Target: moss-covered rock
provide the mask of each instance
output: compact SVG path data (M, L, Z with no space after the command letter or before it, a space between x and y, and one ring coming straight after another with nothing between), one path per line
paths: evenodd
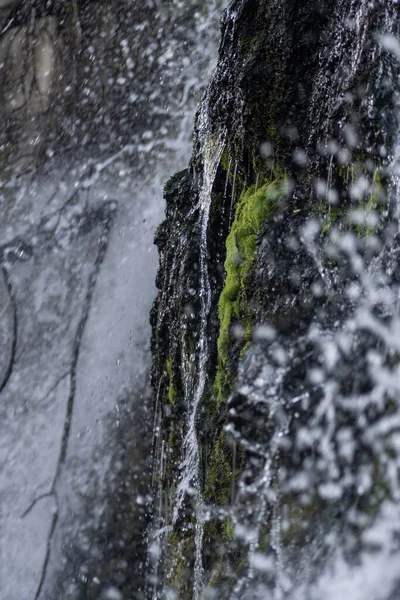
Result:
M331 480L317 462L318 448L311 444L303 454L296 447L297 434L309 423L323 396L323 390L310 384L310 363L321 373L319 349L306 341L317 323L324 332L338 331L353 309L359 274L348 257L350 246L367 263L385 235L390 203L388 180L389 158L396 118L380 104L398 85L392 58L382 54L373 35L355 36L343 24L341 15L362 10L364 31L371 33L392 19L394 8L377 3L313 1L306 4L291 1L234 0L224 14L218 64L196 124L193 155L187 171L172 179L166 189L167 213L155 239L160 250L159 293L152 314L153 336L153 382L161 408L168 406L161 423L160 436L167 443L171 422L175 424L174 437L169 440L169 458L163 485L173 499L187 451L186 434L200 371L206 376L194 418L198 447L197 508L193 498L188 498L182 520L173 524L175 551L184 538L197 554L184 570L175 570L170 582L183 600L190 597L199 549L194 540L199 498L208 511L201 554L205 581L220 585L218 596L227 599L238 575L250 572L249 546L273 552L277 513L286 514L280 539L285 547L301 548L307 538L315 540L335 518L342 529L351 528L335 498L329 497ZM210 173L203 141L211 138L221 144L219 165L214 165L209 198L204 199L204 173ZM360 353L355 387L369 385L363 374L370 339L353 345ZM350 362L342 359L341 390L335 398L348 398L352 377ZM293 487L303 461L310 477L310 494ZM240 537L240 520L258 535L256 543ZM355 502L355 488L349 487L343 495L344 507ZM339 231L350 235L333 249L333 240ZM210 202L205 224L204 202ZM256 493L267 498L261 507ZM343 435L339 426L332 437ZM267 334L256 327L264 323ZM171 522L171 508L165 522Z
M229 357L230 340L232 323L239 324L243 330L243 338L245 343L250 340L253 320L252 312L247 295L247 279L255 265L257 236L261 227L265 221L271 219L278 208L280 202L287 192L284 178L277 175L276 180L266 183L258 188L255 184L243 192L239 200L229 234L226 240L226 258L224 266L226 274L225 283L218 302L218 315L220 322L220 329L217 343L218 357L218 368L215 383L215 387L218 405L226 399L231 389L232 374L226 368Z

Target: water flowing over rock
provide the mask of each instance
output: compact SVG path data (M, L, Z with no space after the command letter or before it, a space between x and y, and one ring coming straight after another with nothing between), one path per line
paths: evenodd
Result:
M155 397L153 520L149 541L149 588L153 598L310 599L343 597L393 600L398 595L400 550L398 542L399 486L398 281L399 226L398 221L399 56L400 13L397 2L351 0L298 2L294 0L234 0L224 12L218 63L197 116L192 156L188 168L172 177L165 186L166 218L155 234L161 260L157 278L158 296L152 311L153 386Z

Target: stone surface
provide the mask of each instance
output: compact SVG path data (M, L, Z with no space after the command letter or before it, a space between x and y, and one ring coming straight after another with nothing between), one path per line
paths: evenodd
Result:
M246 592L249 598L313 597L310 581L335 562L333 547L339 546L348 560L360 559L363 526L373 529L376 516L398 494L384 476L388 459L394 472L397 459L382 458L383 435L394 435L396 416L389 425L391 386L398 368L390 356L390 327L396 328L398 286L392 265L397 261L396 210L396 152L398 129L398 63L384 40L394 40L399 32L398 8L393 4L352 1L314 2L236 0L225 10L218 64L196 122L194 148L188 170L173 177L166 188L166 219L155 235L161 258L157 282L159 293L153 309L153 379L160 430L157 460L161 485L155 490L157 510L154 536L164 560L157 598L170 587L182 598L200 598L204 586L211 598L239 598ZM351 448L353 437L364 439L354 447L356 459L352 467L342 467L341 446ZM375 491L370 498L359 483L362 471ZM304 457L296 446L297 434L304 435ZM275 187L274 210L265 209ZM383 554L390 546L390 534L382 540ZM397 575L391 571L389 588L395 589ZM375 358L383 372L370 367ZM347 408L353 401L361 411Z

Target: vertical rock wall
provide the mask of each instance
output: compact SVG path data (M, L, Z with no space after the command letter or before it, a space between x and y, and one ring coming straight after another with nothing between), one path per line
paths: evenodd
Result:
M366 267L381 256L382 245L397 247L390 224L394 204L393 165L398 128L398 68L395 38L400 27L398 7L393 3L350 0L305 3L292 0L234 0L224 13L218 64L198 116L192 157L187 170L174 176L165 186L166 218L155 237L161 257L157 282L159 293L153 309L153 380L158 437L155 444L156 498L154 543L159 543L165 561L161 585L177 591L179 598L198 598L204 586L219 598L240 597L258 577L251 564L256 552L271 551L278 564L284 547L293 577L302 559L293 560L298 549L320 544L321 551L308 569L313 579L324 560L324 537L334 518L346 532L346 510L355 505L370 518L382 498L357 498L358 472L324 447L340 447L336 436L354 435L340 430L343 423L354 424L334 403L372 388L363 360L354 361L354 355L367 357L367 348L380 343L361 325L345 353L336 338L357 305L346 286L362 285L353 260L353 251ZM203 191L211 157L219 156L210 191L207 234L203 236L204 214ZM344 355L328 367L321 358L323 339ZM380 458L361 444L356 451L378 475ZM280 588L278 569L261 568L263 582ZM314 427L321 452L299 438ZM203 370L206 375L199 402L194 402ZM202 332L207 331L207 358L202 358ZM188 481L186 466L195 457L192 481ZM320 403L336 413L329 427L329 419ZM353 550L360 539L358 526L350 544ZM205 303L204 279L210 287L209 300ZM196 441L187 433L196 422ZM334 364L337 368L335 384L330 380ZM281 511L286 515L281 536L280 532ZM379 419L389 410L384 400ZM314 371L322 376L320 382L311 378ZM342 239L333 251L333 237ZM313 337L314 328L325 332Z

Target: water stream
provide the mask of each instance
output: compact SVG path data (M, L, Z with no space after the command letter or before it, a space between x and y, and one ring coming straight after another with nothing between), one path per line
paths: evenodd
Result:
M181 478L177 488L176 501L173 517L173 524L175 524L184 499L189 492L193 495L197 506L200 508L201 502L199 451L196 428L198 409L205 390L208 355L207 325L211 304L211 289L208 270L208 232L210 207L212 200L212 189L224 146L224 141L222 137L214 141L207 126L207 115L200 114L200 137L203 141L203 162L204 166L202 187L200 194L200 208L199 221L201 234L200 239L200 290L201 306L198 348L198 362L195 376L196 380L188 389L194 389L194 393L185 399L189 406L188 428L183 445L183 456L180 469L181 473ZM199 600L202 587L203 572L202 561L202 548L204 524L197 514L196 521L195 544L194 593L194 599ZM191 375L185 375L186 361L183 362L183 379ZM202 111L207 111L208 103L204 101ZM190 368L189 374L194 371Z

